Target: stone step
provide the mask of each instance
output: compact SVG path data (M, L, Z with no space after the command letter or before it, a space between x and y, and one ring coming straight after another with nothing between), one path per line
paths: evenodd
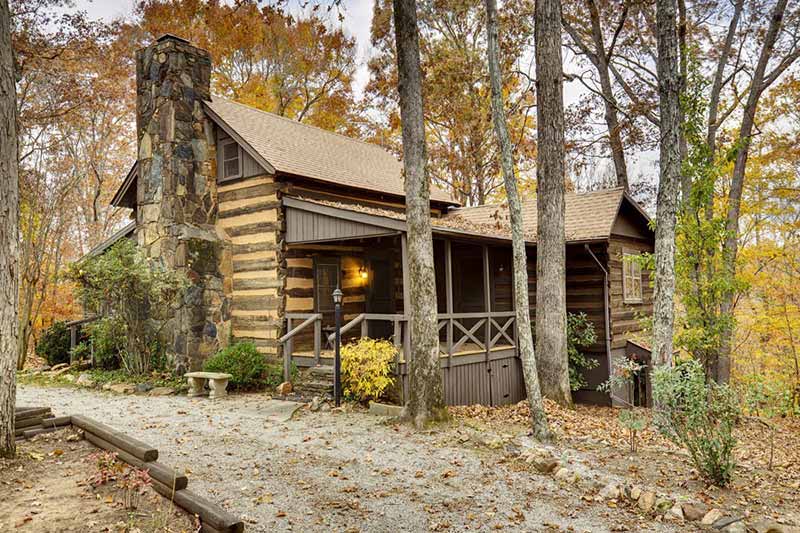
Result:
M331 366L315 366L308 369L307 373L314 378L321 378L326 379L333 380L334 374L334 368Z
M297 390L305 390L328 391L333 391L333 383L326 382L310 381L298 383L295 388Z

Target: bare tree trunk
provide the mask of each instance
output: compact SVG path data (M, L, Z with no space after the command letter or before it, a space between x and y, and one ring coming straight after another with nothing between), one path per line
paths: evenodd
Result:
M617 113L617 102L612 88L608 64L608 59L612 50L606 53L600 20L599 11L595 0L587 0L587 6L589 10L592 28L592 35L595 46L596 67L598 74L604 102L604 117L607 125L609 136L609 143L616 174L618 186L623 187L625 191L629 191L629 186L627 170ZM624 24L627 13L627 4L626 4L621 18L620 25Z
M657 205L655 240L655 281L652 359L654 366L672 363L675 283L674 265L675 255L675 228L681 177L680 132L681 126L679 54L676 7L675 0L657 0L657 44L658 56L657 67L660 108L660 170Z
M15 451L14 421L17 350L18 252L18 163L16 121L16 99L14 66L10 34L10 14L7 0L0 0L0 199L0 285L0 457L14 457Z
M422 78L420 63L418 32L415 0L393 0L403 146L403 154L408 243L409 291L413 302L404 302L405 311L409 319L412 340L409 379L409 397L405 415L419 428L429 420L445 417L442 377L440 368L433 244L430 217L430 186L427 174L427 157L423 115Z
M530 320L527 265L527 257L523 229L522 209L516 181L515 168L504 107L498 48L498 36L496 0L486 0L487 26L487 55L491 86L491 99L493 122L501 157L501 165L509 209L512 236L514 299L519 348L528 401L530 406L533 435L540 440L548 440L552 439L543 405L537 370Z
M542 394L562 405L572 405L569 381L566 324L564 193L565 187L565 147L563 101L563 80L561 46L561 0L538 0L535 6L535 46L537 102L537 185L538 209L536 320L536 352L539 357L537 363Z
M612 86L608 61L612 54L615 44L615 38L607 51L603 36L599 10L595 0L586 0L587 8L590 16L592 48L588 44L577 30L567 20L561 19L564 28L581 51L591 62L597 71L600 84L600 90L604 104L604 116L607 126L609 138L609 143L617 181L617 185L629 191L629 183L624 151L617 111L618 105ZM627 2L622 11L615 35L618 35L626 21L628 12Z
M779 63L771 73L766 73L767 66L773 54L775 44L781 28L784 14L787 6L787 0L778 0L770 16L770 22L753 76L739 131L738 150L734 166L728 200L728 208L726 220L726 237L723 249L724 268L730 280L734 279L736 272L736 263L738 251L739 221L743 185L758 102L764 90L780 76L800 55L800 51L794 50ZM721 347L715 371L714 379L719 383L729 382L731 365L730 361L733 335L732 323L722 332ZM721 306L721 315L733 315L736 292L731 288L725 293Z

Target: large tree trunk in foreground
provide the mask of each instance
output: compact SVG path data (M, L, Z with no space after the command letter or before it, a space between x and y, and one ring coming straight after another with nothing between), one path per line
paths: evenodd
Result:
M0 457L12 457L15 453L14 421L17 350L18 250L18 176L15 79L10 34L10 14L7 0L0 0Z
M654 365L671 364L673 348L674 299L675 291L674 261L675 257L675 232L681 169L680 144L681 115L680 98L679 50L677 28L677 10L675 0L657 0L657 39L658 61L657 67L660 108L660 170L657 205L655 240L655 281L652 359Z
M800 52L796 49L782 59L772 72L766 74L766 68L773 54L776 41L778 37L787 5L787 0L778 0L770 16L770 22L753 76L739 131L739 147L734 165L728 201L728 208L726 222L726 237L723 250L724 267L729 280L734 280L736 273L736 263L738 252L739 222L742 194L751 138L753 131L757 106L763 91L770 85L793 63L797 60ZM730 380L733 331L732 323L723 331L720 352L716 366L713 370L715 382L726 383ZM736 291L732 288L725 294L721 307L721 314L733 316Z
M561 53L561 0L538 0L535 6L535 46L537 102L537 184L538 210L536 321L536 353L542 394L562 405L572 405L569 381L566 326L564 195L565 183L565 165L562 58Z
M423 114L422 81L415 0L393 0L398 68L406 202L408 263L411 302L404 302L405 313L409 318L412 340L409 379L409 396L405 414L420 428L427 420L445 417L442 377L440 368L433 244L430 217L430 186L427 174L427 158Z
M523 231L523 222L521 205L514 168L514 163L504 107L498 49L498 34L496 14L496 0L486 0L487 24L487 52L491 86L491 100L493 121L501 156L501 165L509 209L512 237L514 298L519 348L528 401L530 406L533 435L540 440L548 440L552 437L543 406L533 343L530 319L526 249Z

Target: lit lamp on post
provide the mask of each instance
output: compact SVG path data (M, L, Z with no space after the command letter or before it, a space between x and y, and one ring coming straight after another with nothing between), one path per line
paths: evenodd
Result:
M338 287L332 293L334 303L335 319L335 343L334 366L334 394L335 406L339 407L341 403L341 361L340 356L341 334L341 320L343 293Z

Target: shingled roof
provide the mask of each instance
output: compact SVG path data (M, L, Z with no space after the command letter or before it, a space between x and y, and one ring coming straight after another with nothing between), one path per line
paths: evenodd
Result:
M616 188L582 193L569 192L565 194L565 235L568 242L594 241L608 239L610 235L621 205L624 200L629 202L642 216L647 221L647 216L637 203L625 194L623 188ZM473 224L485 227L493 225L499 228L509 228L509 217L507 205L496 204L455 209L451 210L446 218L459 217ZM526 240L535 243L537 234L537 203L535 199L523 202L523 227Z
M256 160L265 162L277 172L300 176L334 184L405 197L401 162L393 155L379 146L361 141L222 98L215 97L205 104L212 117L224 128L232 130L248 148L254 151ZM432 185L431 200L456 204L448 193Z
M642 209L620 188L583 193L565 193L565 234L567 242L577 243L609 240L622 203L627 201L642 218L642 222L646 224L649 219ZM509 240L511 236L507 204L496 204L450 210L445 217L431 219L434 233L447 233L451 232L495 239ZM397 221L405 223L406 217L403 211L299 197L300 202L308 205L304 209L311 210L314 206L332 208L340 213L328 212L328 216L340 216L345 219L356 216L362 221L376 226L405 231L405 225L399 226L384 221ZM533 244L537 241L537 211L536 200L523 203L524 232L526 241ZM291 206L297 207L293 201Z

